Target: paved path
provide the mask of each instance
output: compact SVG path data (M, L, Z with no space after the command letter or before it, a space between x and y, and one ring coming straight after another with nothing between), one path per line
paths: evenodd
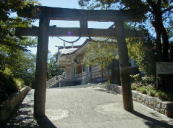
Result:
M1 126L0 124L0 128L39 128L39 127L36 120L34 119L33 114L34 98L34 90L31 90L26 96L20 105L17 112L15 113L14 114L11 118L7 123L5 126Z
M130 113L126 111L122 108L122 99L121 95L109 93L102 89L94 86L95 87L76 86L78 87L57 88L47 89L46 109L46 113L48 117L57 128L173 128L172 123L173 125L173 119L167 118L167 117L152 110L136 102L134 102L135 113ZM34 92L32 89L28 94L20 106L18 111L16 115L8 122L6 127L2 128L35 128L39 127L37 123L34 119L32 113L33 115L33 96Z
M134 113L130 113L126 111L122 108L122 99L121 95L108 93L104 90L99 88L87 87L88 88L77 86L80 88L58 88L48 89L47 92L46 113L50 120L57 126L61 128L128 128L126 127L133 128L172 128L171 123L173 124L173 120L146 107L134 101L134 107L135 111Z

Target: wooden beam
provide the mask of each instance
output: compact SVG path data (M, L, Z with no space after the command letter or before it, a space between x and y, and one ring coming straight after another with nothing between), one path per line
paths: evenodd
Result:
M38 33L38 42L37 51L36 66L35 81L34 86L35 84L34 102L34 116L36 117L40 117L45 115L45 106L46 94L46 90L47 72L47 63L48 45L48 35L49 19L48 19L44 16L40 18Z
M88 31L87 30L88 26L87 17L82 17L84 18L80 19L80 33L82 34L83 33L87 33Z
M119 32L117 36L118 51L119 57L119 62L120 74L122 90L123 99L124 109L128 111L133 111L133 104L131 88L130 78L129 69L130 63L129 65L128 51L125 39L125 35L124 26L123 22L117 22L117 28L116 28Z
M115 29L95 29L89 28L84 31L82 31L82 33L80 28L61 28L53 27L49 27L49 31L48 32L49 36L68 36L66 37L71 36L71 37L78 36L82 36L86 37L90 36L95 37L106 37L115 38L115 37L119 32L119 30L116 31ZM32 27L34 28L16 28L16 33L17 35L26 36L37 36L38 34L38 30L40 30L36 27ZM125 36L128 37L144 37L144 33L141 31L132 30L126 29L125 32Z
M139 10L120 10L122 11L116 10L88 10L74 9L62 8L58 8L42 6L35 6L37 7L27 8L23 9L22 11L18 13L19 16L33 18L35 19L39 19L40 15L44 15L51 20L79 20L83 18L84 17L86 17L88 21L117 21L121 19L121 20L128 21L139 21L143 18L144 14L145 11L143 9ZM32 14L27 14L30 13Z

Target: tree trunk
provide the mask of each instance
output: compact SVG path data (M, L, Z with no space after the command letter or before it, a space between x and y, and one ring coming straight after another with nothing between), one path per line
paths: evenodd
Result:
M49 19L48 19L43 16L41 16L39 24L39 30L38 41L37 52L36 65L35 82L35 86L34 103L34 116L37 117L44 116L45 114L45 106L46 94L46 90L47 72L47 63L48 45L48 35Z
M163 27L163 22L161 25L162 36L163 44L163 57L165 62L168 62L169 60L169 51L168 53L169 49L169 46L168 35L164 26Z
M170 61L173 62L173 45L171 45L170 48Z
M153 21L152 24L154 26L156 33L156 46L157 56L156 60L158 61L162 61L163 60L162 51L161 37L161 32L156 21Z
M153 2L153 6L151 6L153 11L154 19L155 20L153 25L155 29L156 33L157 40L159 40L158 45L157 43L158 47L161 43L161 58L159 61L157 58L158 61L169 62L170 58L168 57L170 57L169 52L169 45L168 34L163 24L163 21L161 9L161 1L158 1L157 4L154 4ZM170 79L169 81L169 76L166 75L162 76L164 75L160 76L160 83L161 83L163 84L158 84L158 88L161 89L166 90L166 89L170 83L169 84ZM162 40L162 44L161 42Z
M169 48L169 44L168 35L166 30L163 24L162 14L161 9L161 4L159 1L158 3L152 6L154 18L155 22L154 20L153 25L154 27L156 32L157 42L158 44L157 45L162 54L161 53L162 57L161 61L168 62L169 60L169 51L168 53ZM162 40L162 44L161 42ZM160 46L161 45L163 46Z
M126 44L125 37L124 26L123 22L119 21L118 23L117 21L116 28L117 40L118 46L119 62L120 72L120 76L122 88L123 98L124 109L128 111L133 111L133 104L132 97L131 86L129 73L128 71L130 64L129 65L128 50Z

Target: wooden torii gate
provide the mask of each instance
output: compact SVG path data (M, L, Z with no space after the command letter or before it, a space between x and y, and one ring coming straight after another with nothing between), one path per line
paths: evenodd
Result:
M17 28L16 30L19 35L24 36L38 36L37 54L36 63L35 83L34 106L34 116L36 117L45 115L45 107L46 91L47 69L47 65L48 43L48 36L85 36L104 37L108 37L117 38L119 61L120 73L123 96L124 109L128 111L133 111L133 106L131 88L129 73L129 63L128 52L126 44L125 37L141 37L142 33L138 31L126 29L124 27L124 22L134 21L138 21L143 18L143 13L138 11L130 10L123 11L109 10L84 10L74 9L58 8L54 8L42 6L38 6L31 8L25 9L19 16L29 17L35 19L39 19L39 27L25 28ZM67 28L49 27L49 20L69 20L80 21L80 28ZM89 21L102 21L106 22L111 21L116 23L116 29L98 29L88 28L87 23ZM30 17L26 15L27 13L31 13Z

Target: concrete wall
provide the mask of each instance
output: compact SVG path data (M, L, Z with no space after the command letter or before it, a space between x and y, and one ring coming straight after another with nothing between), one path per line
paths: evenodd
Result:
M22 89L17 93L12 95L11 94L10 98L0 104L0 124L5 122L11 115L19 104L23 99L31 88L30 87L26 87Z
M156 97L152 97L148 95L144 94L141 93L133 90L132 93L133 96L133 100L143 104L144 105L154 110L167 116L171 118L173 118L173 102L165 101L163 101ZM121 88L121 86L116 85L112 84L107 86L106 86L108 90L110 90L114 91L118 93L122 93Z

